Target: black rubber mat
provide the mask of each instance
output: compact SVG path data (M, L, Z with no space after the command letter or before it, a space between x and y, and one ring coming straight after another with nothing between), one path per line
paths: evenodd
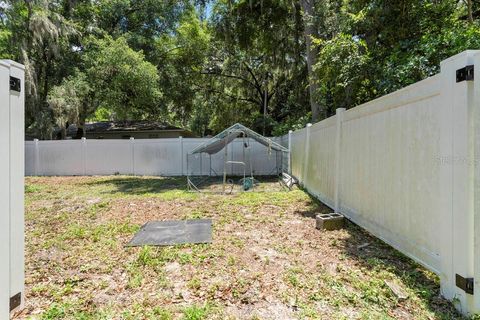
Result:
M189 243L193 244L204 243L210 243L212 240L212 219L196 219L194 220L155 221L147 222L134 236L127 246L142 246L146 245L159 246L164 246Z

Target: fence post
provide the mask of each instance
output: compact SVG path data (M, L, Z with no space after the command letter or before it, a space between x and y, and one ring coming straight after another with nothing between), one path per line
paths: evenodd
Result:
M0 87L0 149L1 155L0 159L0 191L0 201L2 208L0 215L0 319L9 319L9 307L11 270L10 267L10 252L11 248L10 241L10 181L9 176L11 172L10 167L10 101L9 86L10 66L3 61L0 61L0 80L2 84Z
M480 271L480 81L479 83L480 75L480 54L476 53L473 58L475 78L477 81L471 84L473 93L473 99L470 100L473 116L473 149L474 147L473 156L474 169L473 167L474 186L473 190L474 198L473 204L474 206L473 219L474 223L473 234L473 242L474 246L473 250L473 264L474 262L473 274L475 281L475 286L479 289ZM474 311L479 313L480 307L480 295L478 291L474 297Z
M134 137L130 137L131 153L131 159L132 163L131 174L134 175L135 175L135 141Z
M291 176L292 172L291 168L292 156L291 152L292 142L292 135L293 131L291 130L289 130L288 135L288 148L289 152L288 157L288 172Z
M24 253L25 249L24 198L25 155L24 108L24 95L25 89L24 66L9 60L0 60L0 67L0 130L1 134L0 143L0 162L1 166L0 173L0 202L2 206L0 213L0 319L9 319L9 311L16 310L23 307L25 298L24 292L25 284L24 269L25 264Z
M306 187L306 182L308 162L309 157L310 145L310 129L312 125L313 124L309 123L306 125L305 136L305 147L304 154L303 167L301 181L302 179L302 185Z
M38 176L39 174L39 165L40 167L39 160L39 141L38 139L34 139L34 176Z
M340 210L340 195L341 173L341 139L342 135L341 132L342 128L342 124L344 117L345 108L336 108L336 125L335 148L335 176L334 180L335 185L334 194L334 206L335 206L334 210L338 213Z
M184 162L183 145L183 137L181 136L179 136L180 155L181 169L181 176L185 175L184 174L184 165L183 160Z
M480 83L478 79L480 79L479 68L480 70L480 54L476 54L473 59L475 67L475 76L477 80L473 85L474 86L473 90L474 94L472 101L473 116L474 120L473 122L474 130L473 134L474 144L474 192L474 227L473 231L474 237L473 241L474 245L473 259L474 263L474 269L475 285L479 288L480 272ZM480 295L477 290L475 297L474 306L477 313L480 309Z
M84 137L81 138L82 148L82 163L83 169L82 167L83 175L87 175L87 153L86 138Z
M454 300L455 305L462 313L467 314L480 310L480 282L479 239L480 223L478 219L480 203L478 201L480 183L478 175L480 172L475 157L479 155L477 136L479 117L478 104L480 56L477 51L466 51L441 62L440 85L440 97L439 111L443 111L442 126L449 129L440 138L442 154L448 156L448 161L442 164L442 194L449 200L444 202L443 197L439 199L448 209L444 216L439 222L437 230L440 255L440 282L442 295L448 299ZM461 72L469 66L473 66L477 62L474 69L475 79L462 79ZM467 292L463 284L467 283L469 278L474 282L473 294Z

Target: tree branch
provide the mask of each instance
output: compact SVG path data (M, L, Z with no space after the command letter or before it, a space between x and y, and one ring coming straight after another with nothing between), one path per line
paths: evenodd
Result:
M252 69L250 68L246 62L243 62L247 70L252 77L255 83L255 87L260 96L263 96L262 87L255 76Z
M255 84L251 82L251 81L243 77L235 75L226 74L214 72L201 72L201 74L208 75L212 75L229 78L240 80L246 83L250 86L258 90L258 89Z
M249 102L256 105L260 102L256 100L251 98L247 98L231 95L223 91L217 90L211 88L207 88L199 86L197 86L197 89L202 90L206 92L220 94L232 99L237 100L248 102Z

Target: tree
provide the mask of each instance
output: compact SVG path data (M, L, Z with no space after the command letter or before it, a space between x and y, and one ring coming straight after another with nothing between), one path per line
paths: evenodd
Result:
M80 126L89 119L155 119L190 128L199 134L213 134L236 122L241 122L261 132L281 134L312 120L317 121L329 116L339 107L349 108L418 81L437 72L440 61L463 50L480 48L479 31L480 2L476 0L394 1L366 0L164 0L109 0L87 1L57 0L7 0L0 3L0 56L22 62L26 67L26 125L38 138L50 138L54 127L77 121Z
M204 82L209 85L201 89L215 96L217 116L211 118L211 127L222 128L240 120L262 132L265 120L267 134L269 135L275 125L290 116L302 115L308 112L307 97L305 93L307 71L302 55L304 43L302 37L298 6L292 6L292 1L264 1L218 2L215 7L212 22L214 36L210 60L203 72L212 80ZM266 105L267 114L264 121L264 109Z
M137 51L141 51L145 54L147 61L153 62L152 57L156 51L157 40L163 36L175 33L179 22L182 18L185 12L191 8L190 1L184 0L103 0L96 4L91 4L95 11L96 27L105 32L114 38L123 36L127 41L130 47Z
M175 32L158 38L155 42L155 50L152 54L152 61L157 67L160 77L160 85L163 89L164 94L162 102L168 109L168 119L175 122L178 122L185 126L188 125L191 115L199 102L198 95L201 95L198 88L203 83L202 70L207 61L210 43L211 39L211 35L206 23L201 21L193 7L185 11L183 16L180 20Z
M325 111L321 109L316 97L318 90L317 82L315 80L313 76L313 67L315 63L318 53L316 47L312 45L312 41L314 37L317 37L313 23L314 9L314 0L300 0L303 9L304 31L306 47L306 51L309 82L310 103L312 114L312 121L318 121L321 116L325 118Z
M76 76L72 76L64 80L62 84L53 88L50 92L48 102L53 111L53 115L57 126L61 128L62 140L66 135L67 124L74 124L81 125L80 117L89 107L89 103L88 96L92 94L93 90L85 74L80 72L77 72Z
M327 14L322 18L321 33L317 42L319 46L316 68L316 76L318 83L318 95L329 107L331 115L337 107L352 107L406 86L438 72L440 61L463 50L480 47L475 22L471 27L467 25L467 8L461 6L457 7L456 2L448 0L441 0L433 2L412 0L392 1L388 2L372 0L351 0L340 4L325 0Z
M125 39L121 37L115 40L108 36L102 39L91 38L87 41L82 55L83 71L77 71L73 77L67 79L59 86L52 90L50 100L61 125L67 120L74 121L82 128L87 118L91 117L100 108L108 110L113 118L121 120L134 119L157 119L166 112L159 104L161 93L158 87L159 78L155 66L144 60L143 53L135 51L129 47ZM67 98L63 96L70 93L74 94Z
M319 96L323 99L322 104L329 107L326 111L328 116L334 114L337 108L349 108L359 104L365 100L365 96L369 96L371 89L369 85L368 76L369 66L371 62L368 50L365 41L346 34L339 34L330 40L324 41L318 39L314 41L319 49L319 55L321 58L314 67L315 77L318 84Z
M5 47L0 52L4 52L3 57L15 59L25 65L26 112L26 126L32 126L40 137L49 137L53 120L52 113L47 104L47 95L52 85L56 83L57 74L60 70L59 66L68 55L68 38L76 33L75 27L58 12L55 1L33 0L31 1L7 1L1 10L2 22L1 42Z

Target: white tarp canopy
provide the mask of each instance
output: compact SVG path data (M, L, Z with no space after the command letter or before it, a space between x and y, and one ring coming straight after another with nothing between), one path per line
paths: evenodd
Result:
M215 154L220 151L235 139L240 137L251 138L265 146L273 150L277 151L288 152L288 149L268 138L261 135L246 127L238 123L226 129L211 139L200 145L191 151L191 154L200 153Z

